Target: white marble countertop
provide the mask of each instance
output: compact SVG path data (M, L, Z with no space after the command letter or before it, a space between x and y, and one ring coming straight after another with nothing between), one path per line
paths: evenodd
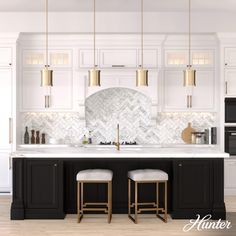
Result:
M29 145L27 146L23 145L18 148L16 152L12 153L12 157L27 158L111 158L115 157L122 158L184 158L229 158L229 154L223 152L219 150L217 146L205 145L146 145L126 146L122 146L118 152L114 146L103 146L99 145L72 147L65 145Z

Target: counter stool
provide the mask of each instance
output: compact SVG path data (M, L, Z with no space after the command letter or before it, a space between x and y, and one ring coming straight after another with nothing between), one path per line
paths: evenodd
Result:
M111 170L101 169L88 169L79 172L76 177L77 183L77 206L78 222L79 224L83 216L84 211L103 211L108 214L108 223L112 222L111 221L112 215L112 181L113 173ZM84 193L84 184L86 184L87 183L106 183L108 187L107 198L108 198L107 202L98 203L94 203L88 202L84 203L83 195ZM97 208L93 208L90 206L105 206L102 208L103 207Z
M128 215L131 220L135 223L137 224L138 222L138 214L142 212L143 211L156 211L156 216L165 222L167 222L167 188L168 174L165 172L161 170L157 169L142 169L138 170L128 171ZM147 183L155 183L156 185L156 202L148 203L139 203L138 200L138 184L140 183L144 184ZM160 184L163 183L165 188L164 195L164 208L161 208L159 204L159 184ZM135 186L135 202L131 204L131 180L134 182ZM134 219L131 215L131 208L133 208L134 206ZM149 208L142 208L139 206L153 206ZM162 217L159 213L160 210L164 215L164 217Z

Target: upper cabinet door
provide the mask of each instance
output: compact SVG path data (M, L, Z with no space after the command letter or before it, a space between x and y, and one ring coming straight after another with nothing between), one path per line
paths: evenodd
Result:
M32 111L37 110L45 110L45 98L47 87L40 87L41 76L40 71L26 71L23 73L22 100L22 110L28 110ZM54 70L53 77L53 81L54 85L51 89L51 106L46 110L65 110L72 109L72 71L58 71Z
M11 68L1 68L0 71L0 105L1 109L0 136L0 149L10 149L11 147L13 130L12 129L12 119L11 121L12 115L12 72Z
M168 67L186 67L186 66L188 63L188 54L187 50L165 50L165 66Z
M167 111L180 111L184 110L184 111L188 108L187 93L186 89L183 86L183 72L178 70L179 71L175 70L176 71L165 71L164 80L164 110Z
M52 88L51 89L52 93L51 103L51 107L52 109L63 110L68 110L72 109L72 72L70 71L61 71L57 70L59 71L54 71L54 84Z
M44 67L45 65L45 52L42 50L24 50L23 53L23 66L26 67Z
M197 71L197 76L196 80L197 86L193 88L183 87L183 71L166 71L164 81L164 110L167 111L208 111L210 112L214 110L214 93L215 89L214 78L214 73L211 71Z
M193 50L191 53L191 59L193 67L213 67L214 65L214 51L212 50Z
M196 74L196 87L193 88L191 109L193 110L200 111L213 111L214 109L214 99L215 95L214 93L215 89L214 76L214 72L212 71L197 71Z
M145 68L154 68L152 69L158 68L158 50L154 49L145 49L143 52L143 63ZM139 51L139 64L140 66L142 62L141 59L141 53L142 53L140 49Z
M82 68L93 68L94 64L94 50L92 49L84 49L79 51L79 67ZM98 66L99 65L98 60L98 52L96 49L95 54L95 64Z
M236 69L228 68L230 69L225 69L225 80L226 84L225 91L225 95L230 96L236 96Z
M22 85L22 109L25 110L40 110L44 109L44 98L45 92L44 88L40 86L41 81L41 77L40 70L36 71L27 71L23 72Z
M138 50L136 49L103 49L101 50L100 51L100 67L103 68L124 68L122 67L131 68L136 68L138 65Z
M72 54L70 50L50 50L49 53L49 65L52 67L70 67L72 66L71 55Z
M236 48L225 48L225 66L230 67L236 67Z
M3 47L5 48L0 48L0 66L11 66L12 64L12 50L11 48Z
M165 66L168 67L186 67L189 63L189 58L188 51L186 50L166 50L165 53ZM193 65L193 67L213 67L214 65L214 51L212 50L192 50L191 53L191 65Z

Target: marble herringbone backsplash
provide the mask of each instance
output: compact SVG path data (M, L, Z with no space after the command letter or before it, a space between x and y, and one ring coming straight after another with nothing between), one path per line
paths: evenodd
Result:
M69 143L76 144L81 143L84 134L88 135L88 131L92 131L93 142L98 143L101 141L114 141L116 137L116 124L120 123L120 133L121 141L135 141L140 144L179 143L183 143L181 136L182 131L187 125L189 121L196 130L201 131L208 127L216 125L216 113L158 113L155 126L151 120L151 101L144 95L134 90L123 88L112 88L104 90L89 97L86 101L86 120L81 120L78 113L22 113L22 144L25 125L29 127L29 130L34 129L46 133L47 141L50 136L56 139L61 143Z

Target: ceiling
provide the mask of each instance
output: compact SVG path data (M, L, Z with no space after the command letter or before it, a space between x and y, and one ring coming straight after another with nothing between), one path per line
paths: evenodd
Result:
M12 12L39 11L43 11L44 9L45 0L0 0L0 12ZM83 11L91 11L93 8L93 0L49 0L49 5L50 11L68 12ZM229 11L236 11L236 0L192 0L192 6L193 10L198 11L216 12ZM144 0L144 11L151 11L156 12L160 11L162 12L169 11L186 11L188 8L188 0ZM111 12L122 11L126 12L139 11L140 7L140 0L97 0L97 10L100 11Z

